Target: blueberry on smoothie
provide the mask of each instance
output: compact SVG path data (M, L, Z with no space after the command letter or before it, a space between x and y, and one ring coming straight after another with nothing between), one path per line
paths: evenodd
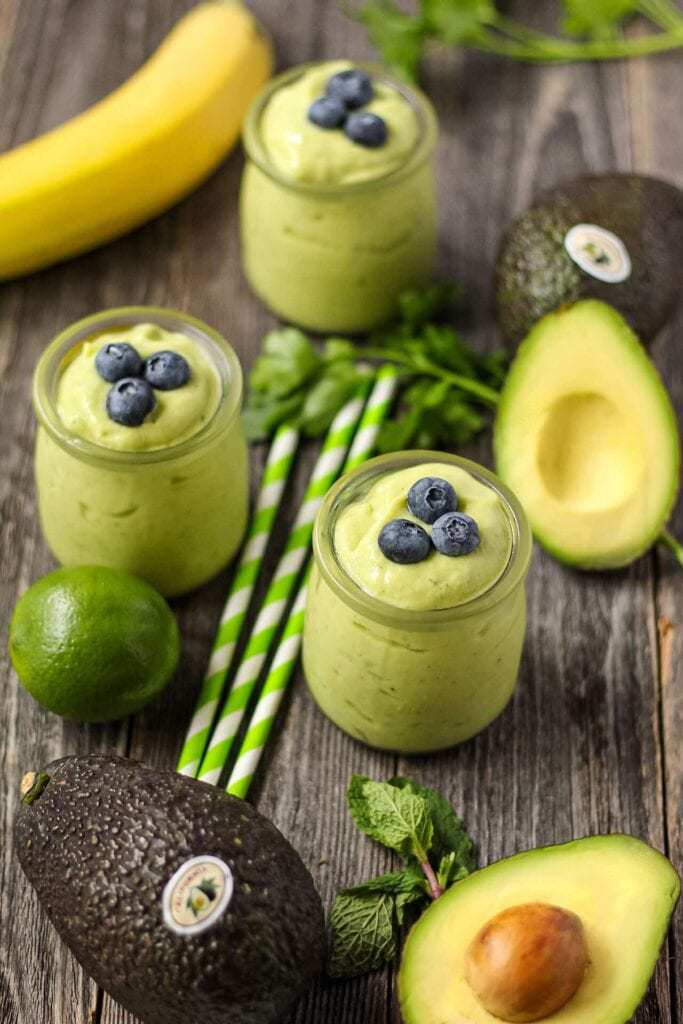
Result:
M143 362L141 357L133 346L124 342L111 342L101 347L95 357L95 367L100 377L110 383L114 383L125 377L135 377L141 375Z
M408 493L407 502L410 512L418 518L429 524L433 524L438 518L446 513L455 511L458 506L458 499L455 491L451 484L442 478L434 477L424 477L414 483Z
M386 141L388 133L386 123L382 117L373 113L365 111L358 111L349 115L344 124L344 132L351 141L369 148L377 148L383 145Z
M140 426L148 414L154 407L156 403L152 387L146 380L138 377L128 377L118 381L109 390L106 401L106 408L109 418L115 422L125 426L134 427Z
M183 356L175 352L166 350L154 353L145 360L143 372L145 380L155 389L167 391L182 387L189 381L191 373L189 365Z
M403 519L394 519L387 523L380 532L378 542L381 551L389 560L401 564L410 564L419 562L427 558L431 551L431 544L429 536L423 528L409 520Z
M469 516L460 512L448 512L434 522L432 530L432 542L437 551L448 556L457 556L469 554L479 546L480 538L477 523Z
M356 109L363 106L372 100L374 92L370 77L360 69L354 68L337 73L328 80L326 87L327 96L337 99L348 109Z
M345 121L347 114L347 108L341 100L332 96L322 96L313 101L308 110L308 119L317 126L326 129L334 129L340 127Z

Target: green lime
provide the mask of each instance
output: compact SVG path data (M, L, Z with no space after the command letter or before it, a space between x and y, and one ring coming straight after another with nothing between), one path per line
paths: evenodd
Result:
M125 572L103 567L60 568L37 581L23 594L15 608L10 628L9 641L11 660L22 684L41 705L63 716L84 721L103 721L123 718L138 711L161 691L175 671L181 645L176 620L164 599L148 583Z

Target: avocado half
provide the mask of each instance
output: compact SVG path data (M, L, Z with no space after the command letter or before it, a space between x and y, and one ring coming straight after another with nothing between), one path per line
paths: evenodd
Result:
M680 444L676 417L666 389L637 338L616 310L597 300L584 300L550 314L539 321L519 348L502 391L494 428L494 452L498 474L521 500L537 540L559 560L584 569L618 568L631 562L652 546L670 515L679 488Z
M672 184L650 177L633 174L603 174L581 176L545 193L509 227L501 243L496 266L495 285L499 324L504 334L515 343L525 336L536 321L562 304L594 297L615 306L642 338L648 342L669 319L680 298L680 268L683 261L683 192ZM616 236L628 254L630 270L626 276L604 274L599 252L597 265L574 259L565 243L569 230L580 224L597 226L596 241L605 230Z
M550 1024L626 1024L646 991L680 891L679 878L667 859L642 841L624 834L587 837L566 844L532 850L494 863L459 882L432 904L412 929L405 944L398 981L400 1010L406 1024L495 1024L500 1020L484 1009L465 978L465 956L470 945L487 921L507 908L533 902L551 904L576 914L583 924L590 960L582 981L572 998L559 1010L543 1019Z

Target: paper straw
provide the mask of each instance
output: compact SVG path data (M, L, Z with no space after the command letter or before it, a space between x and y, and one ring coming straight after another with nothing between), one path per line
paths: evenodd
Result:
M257 498L253 517L215 639L209 662L191 722L186 735L176 770L184 775L195 777L207 744L212 723L217 712L227 673L232 660L254 586L260 571L264 554L283 492L293 464L299 439L299 431L284 424L277 430L270 447Z
M299 656L302 640L309 572L305 579L291 612L235 763L226 789L229 793L242 798L246 797ZM393 367L386 365L379 372L348 456L343 468L344 473L366 461L374 451L379 429L390 409L397 388L397 375Z
M308 553L315 516L324 496L339 473L361 416L372 378L370 375L361 385L352 399L343 406L330 427L314 469L300 509L258 616L248 643L200 767L197 778L215 785L230 754L232 746L272 642Z

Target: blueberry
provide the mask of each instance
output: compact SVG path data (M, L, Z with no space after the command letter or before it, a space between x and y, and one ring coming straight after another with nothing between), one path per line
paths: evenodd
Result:
M374 94L371 78L363 71L359 69L349 69L336 74L329 79L326 86L326 93L328 97L332 97L342 102L347 109L356 109L370 102Z
M165 391L177 389L185 385L191 377L190 367L184 357L173 351L158 351L145 360L143 371L145 380L154 388Z
M124 342L111 342L101 347L95 356L95 367L99 375L107 382L114 383L125 377L135 377L141 375L143 363L141 357L133 346Z
M324 96L316 99L310 106L308 110L308 117L311 122L319 127L327 129L332 129L340 127L346 119L347 113L347 109L341 100L332 96Z
M141 425L147 415L154 407L156 403L152 387L147 381L141 378L129 377L120 380L113 385L108 393L106 401L106 409L110 419L125 426L136 427Z
M378 538L378 544L383 554L391 561L402 564L407 564L419 562L427 558L431 550L431 543L427 532L420 526L409 520L403 519L393 519L382 528Z
M446 480L436 477L424 477L415 482L410 489L407 498L408 508L416 517L429 524L433 524L438 518L446 513L455 511L458 506L458 500L455 490Z
M385 120L378 115L364 111L359 111L349 115L344 125L344 132L351 141L370 148L378 148L386 142L388 132Z
M450 556L457 556L469 554L479 546L480 538L477 523L468 515L458 512L448 512L434 522L432 530L432 541L436 549L443 554Z

